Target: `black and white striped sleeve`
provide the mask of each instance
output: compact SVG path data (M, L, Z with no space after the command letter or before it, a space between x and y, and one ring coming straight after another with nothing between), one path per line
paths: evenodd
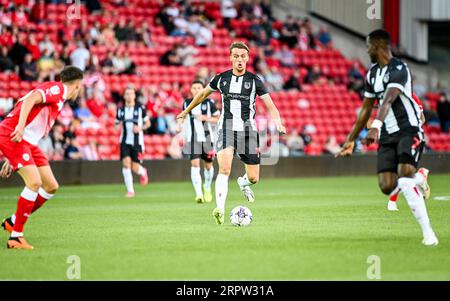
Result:
M387 89L392 88L396 88L403 92L408 81L408 71L404 64L400 64L391 69L391 70L389 74L389 79L388 83L386 87Z
M216 91L218 90L218 85L220 78L220 74L217 74L210 82L208 86L211 90Z
M364 84L364 97L369 98L376 98L376 95L373 89L373 87L370 82L370 78L371 70L369 70L366 76Z

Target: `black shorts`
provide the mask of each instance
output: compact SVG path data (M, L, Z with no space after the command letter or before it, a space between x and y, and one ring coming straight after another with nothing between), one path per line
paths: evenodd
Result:
M380 144L378 149L377 164L377 173L388 172L392 172L397 173L398 168L398 164L409 164L414 166L417 168L422 153L425 145L425 142L416 135L400 135L396 141L391 143Z
M206 140L205 142L201 142L195 141L187 142L183 148L183 154L191 160L197 159L201 159L205 161L206 162L210 163L213 161L215 154L212 139L211 141L211 137L208 133L208 135L206 135Z
M218 135L215 147L217 152L226 148L230 147L234 147L234 153L238 155L241 161L249 165L256 165L260 164L259 136L258 132L248 127L245 131L239 131L225 130L221 129L218 131Z
M120 149L120 157L122 161L125 157L130 157L132 161L138 163L142 164L143 162L142 154L142 150L141 146L135 146L127 144L121 144Z

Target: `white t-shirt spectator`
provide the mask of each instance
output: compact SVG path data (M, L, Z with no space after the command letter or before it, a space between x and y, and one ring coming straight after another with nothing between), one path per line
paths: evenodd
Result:
M232 19L237 17L237 11L232 0L222 0L221 5L221 13L224 18L228 18Z
M86 64L90 57L90 53L89 52L86 48L82 47L78 47L80 48L75 49L70 56L71 62L71 64L79 68L83 71L86 69Z
M213 36L212 32L209 28L202 26L198 31L197 35L196 36L196 40L195 42L197 46L207 46L211 43Z

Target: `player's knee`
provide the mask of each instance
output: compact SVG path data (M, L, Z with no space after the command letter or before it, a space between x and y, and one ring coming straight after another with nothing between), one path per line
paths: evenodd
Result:
M35 179L37 180L33 180L29 182L28 182L26 186L31 190L37 192L42 186L42 181L39 179Z
M229 176L231 172L231 166L223 166L221 167L220 168L219 173L222 174L227 175L225 176Z
M257 175L247 175L248 179L252 184L256 184L259 180L259 176Z
M55 194L59 188L59 186L58 182L54 181L54 182L50 184L43 187L43 188L47 193L51 194Z
M380 190L386 195L389 195L395 188L395 184L390 183L386 182L380 182L379 185Z

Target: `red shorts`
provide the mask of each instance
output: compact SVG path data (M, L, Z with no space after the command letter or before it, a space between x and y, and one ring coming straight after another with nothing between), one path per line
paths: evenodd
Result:
M10 137L6 136L0 135L0 150L3 154L9 161L15 172L20 168L24 166L31 165L36 165L37 167L49 165L48 159L39 147L31 144L23 140L20 143L12 142Z

